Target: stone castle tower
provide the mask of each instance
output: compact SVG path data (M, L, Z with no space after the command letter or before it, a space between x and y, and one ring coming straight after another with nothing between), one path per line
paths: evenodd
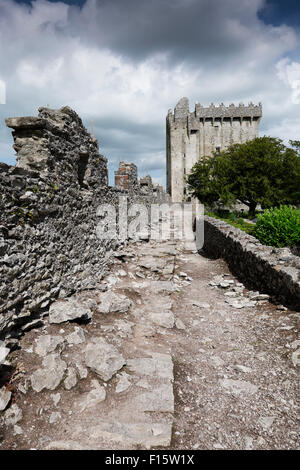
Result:
M186 188L185 179L195 163L204 156L212 156L213 152L225 150L230 145L236 143L243 143L258 136L258 128L262 115L262 107L261 103L255 106L252 102L247 106L241 103L237 108L233 103L227 108L222 102L220 106L212 104L208 107L203 107L200 103L196 103L194 112L189 112L189 102L187 98L182 98L177 104L173 113L171 108L168 112L166 125L167 191L171 196L174 203L183 201L186 195Z

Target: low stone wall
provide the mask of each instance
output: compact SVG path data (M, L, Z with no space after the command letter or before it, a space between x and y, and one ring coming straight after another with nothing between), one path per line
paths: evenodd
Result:
M10 335L17 337L28 324L39 319L48 309L51 302L58 297L65 297L81 289L89 289L95 286L107 270L108 262L113 250L122 245L119 240L100 240L96 234L96 226L102 220L96 215L99 204L112 204L118 209L119 195L126 195L128 204L141 202L148 205L156 200L154 192L145 194L138 183L127 189L108 187L107 159L99 153L97 141L85 129L79 116L67 106L58 110L40 108L38 117L8 118L5 123L13 129L14 147L17 153L17 166L9 166L0 162L0 340Z
M224 258L228 264L233 273L239 277L247 287L258 289L261 293L266 293L297 310L300 310L300 258L292 254L290 250L286 248L281 249L262 245L256 238L240 230L235 228L223 221L205 216L204 225L204 243L203 250L210 256L214 258Z

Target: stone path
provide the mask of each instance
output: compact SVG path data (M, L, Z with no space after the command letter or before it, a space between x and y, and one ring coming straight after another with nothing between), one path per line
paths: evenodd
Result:
M0 449L137 449L144 448L195 449L294 449L298 447L297 400L299 353L300 342L296 332L300 314L270 303L267 296L246 290L231 274L223 260L211 260L194 252L192 248L180 243L142 243L138 242L117 253L110 274L93 290L82 292L66 300L60 300L53 304L43 326L27 332L21 340L21 348L8 355L15 372L0 384Z

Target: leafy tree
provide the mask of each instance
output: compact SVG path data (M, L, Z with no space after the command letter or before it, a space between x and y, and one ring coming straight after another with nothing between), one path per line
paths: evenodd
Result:
M188 185L192 195L204 203L210 203L217 201L230 206L238 200L249 207L250 214L254 216L256 207L258 203L264 208L286 204L295 204L300 202L300 142L296 141L289 142L294 148L287 148L280 139L265 136L260 138L256 138L245 143L232 145L225 151L203 159L196 163L187 179Z
M295 148L299 156L300 152L300 141L294 140L289 140L290 145Z
M212 157L204 157L201 161L195 164L192 170L187 179L188 184L190 189L192 188L194 196L199 198L203 202L210 204L219 199L219 195L215 188L215 184L212 177L213 161Z

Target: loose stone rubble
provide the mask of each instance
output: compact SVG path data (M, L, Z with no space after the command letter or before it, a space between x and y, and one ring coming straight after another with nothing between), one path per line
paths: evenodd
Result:
M98 310L100 313L109 314L107 313L118 312L123 313L129 310L131 303L130 299L126 298L126 297L121 295L117 295L109 291L104 293L103 293L100 298L100 305L98 306Z
M67 342L72 345L73 344L77 345L82 343L85 342L85 336L84 331L83 329L79 327L75 327L75 329L73 333L71 333L68 335L66 337Z
M92 338L90 342L86 347L84 352L85 354L85 365L98 374L102 380L107 381L111 379L113 375L124 366L126 362L123 357L114 346L108 343L102 338L98 337L99 338Z
M119 197L126 197L128 204L141 203L148 207L153 202L165 202L170 198L159 186L153 185L149 176L138 181L136 167L125 165L122 177L127 185L118 184L114 187L109 186L107 159L99 152L98 143L89 133L74 110L66 107L55 110L45 107L39 109L39 117L32 116L6 119L6 125L12 129L17 162L16 166L10 166L0 162L0 209L1 215L0 238L0 338L13 339L34 328L43 325L43 317L51 305L51 321L64 322L80 318L89 319L95 309L80 304L73 294L83 289L92 289L109 270L109 261L114 250L123 250L127 244L120 240L108 240L98 235L96 228L101 219L97 214L99 204L110 204L118 209Z
M64 342L63 337L59 336L43 335L45 336L41 336L36 340L35 353L41 356L45 356L49 353L54 351L57 347L59 345L63 343Z
M1 343L3 344L3 342L1 342L0 343L0 365L4 363L5 363L5 361L10 352L10 349L6 347L2 346L1 347Z
M0 411L1 411L5 410L7 406L10 401L12 394L12 393L4 388L1 388L0 391Z
M82 320L89 321L92 317L92 313L90 309L84 305L80 304L76 299L63 299L55 302L50 306L49 313L49 322L58 324L73 320Z
M73 367L69 367L67 371L67 375L64 381L64 386L66 390L69 390L76 386L77 382L77 378L76 371Z
M67 368L66 362L62 361L58 354L48 354L43 360L42 364L44 368L37 369L31 376L31 385L33 389L37 392L39 392L45 388L49 390L55 390L60 383L62 379Z
M4 435L0 449L145 449L165 447L169 449L288 449L297 447L297 380L300 344L297 327L298 313L270 303L268 295L249 290L231 274L223 261L210 259L196 253L182 243L171 242L159 243L151 241L147 243L135 243L134 248L116 253L111 271L92 290L84 291L57 303L70 306L70 310L52 307L43 319L43 326L29 330L20 341L21 348L10 352L11 362L18 371L4 387L0 387L0 431Z
M12 404L10 408L5 411L4 415L4 419L6 426L12 425L13 426L15 425L22 420L23 414L21 409L16 403Z
M203 250L210 256L214 258L221 257L226 260L231 270L249 285L263 291L263 295L258 293L258 298L254 297L253 300L265 300L268 294L278 299L279 297L284 302L298 310L300 309L300 281L299 277L300 261L299 257L294 255L288 248L276 248L262 245L256 238L220 220L205 216L204 221L204 227L205 233ZM227 288L229 281L225 280L220 287ZM216 281L212 280L212 284Z
M1 213L3 220L0 230L0 338L0 381L0 449L129 449L161 447L172 449L293 449L298 447L297 406L297 375L300 362L299 313L290 308L299 309L299 259L288 250L262 246L253 238L220 221L205 217L205 249L199 255L191 243L149 241L149 235L127 242L99 239L95 232L95 215L100 201L118 206L119 196L126 195L129 203L141 202L148 207L151 202L163 202L168 196L146 176L138 182L136 165L122 161L116 175L116 188L108 187L107 160L98 152L98 144L87 131L78 115L67 106L58 110L40 108L38 117L10 118L6 124L12 128L18 163L14 168L0 162Z
M100 403L104 401L106 397L106 392L104 387L100 386L99 382L96 380L92 380L92 385L93 387L91 391L87 393L84 397L80 399L77 405L81 413L87 409L90 408L94 409L93 408L97 407Z

